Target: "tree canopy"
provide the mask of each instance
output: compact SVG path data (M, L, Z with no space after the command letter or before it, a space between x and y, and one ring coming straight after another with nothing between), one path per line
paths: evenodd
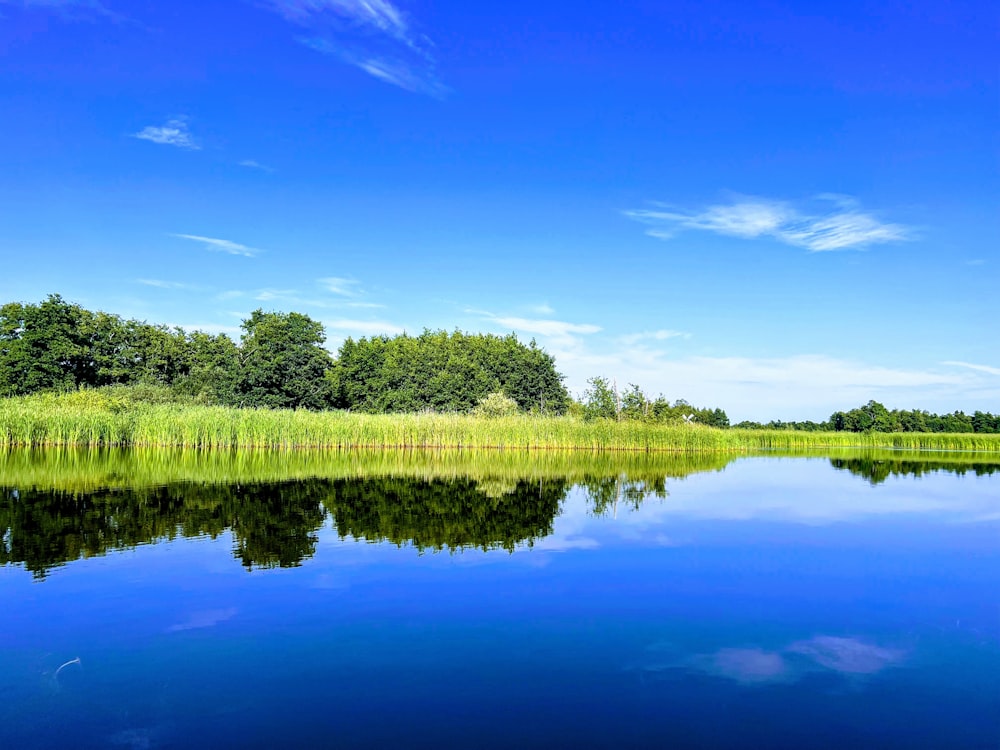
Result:
M552 357L532 343L525 345L512 334L505 336L426 330L418 336L378 336L356 340L349 338L340 346L332 377L336 387L335 406L366 412L409 412L426 410L470 412L491 393L502 393L524 410L558 414L564 413L569 403L569 397Z

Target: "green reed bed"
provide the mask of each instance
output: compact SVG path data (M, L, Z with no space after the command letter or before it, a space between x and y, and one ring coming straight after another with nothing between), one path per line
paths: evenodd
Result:
M317 448L370 447L538 449L581 449L591 451L726 451L787 450L844 447L953 450L1000 452L1000 435L907 433L897 434L814 433L787 431L720 430L697 425L651 425L637 422L583 421L566 417L517 416L492 419L453 414L374 415L339 412L240 409L214 406L138 403L121 400L93 390L61 395L48 394L0 400L0 446L167 446L204 449L254 448Z

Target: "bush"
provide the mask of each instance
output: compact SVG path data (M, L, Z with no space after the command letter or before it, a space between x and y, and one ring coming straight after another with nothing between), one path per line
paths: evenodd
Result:
M472 410L473 415L488 418L495 418L512 416L520 412L518 404L514 399L508 397L502 392L493 392L484 397L479 400L477 406Z

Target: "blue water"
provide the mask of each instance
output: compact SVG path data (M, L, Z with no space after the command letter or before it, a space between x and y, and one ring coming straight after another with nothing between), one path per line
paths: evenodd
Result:
M801 747L1000 748L1000 476L936 471L871 481L819 459L741 459L721 471L668 481L666 497L613 504L602 515L581 487L566 487L548 533L513 547L438 551L412 544L344 537L336 529L337 512L324 512L315 532L286 530L260 544L287 542L301 552L302 534L314 536L303 552L283 562L291 567L246 566L238 551L248 547L239 531L167 539L90 556L66 555L41 574L14 560L0 569L0 748L190 747ZM35 540L18 539L9 528L2 539L9 558L18 542L52 546L41 530Z

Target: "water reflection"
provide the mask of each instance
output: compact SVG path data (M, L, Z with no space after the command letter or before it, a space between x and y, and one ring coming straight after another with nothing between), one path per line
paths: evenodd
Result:
M748 686L788 683L794 683L813 673L823 672L851 679L859 679L875 675L891 667L903 666L908 656L908 649L881 645L865 638L827 635L819 635L770 650L759 647L723 647L708 653L683 654L670 644L654 644L647 649L647 657L638 669L644 678L657 675L665 677L681 672L694 672L725 679Z
M976 460L969 457L947 460L906 457L890 453L881 453L847 458L831 458L831 464L834 468L847 471L868 481L873 486L883 483L890 477L921 477L938 472L945 472L961 476L968 474L979 476L988 476L1000 471L1000 462Z
M875 496L812 493L809 504L790 496L786 508L762 493L669 496L668 481L726 468L736 458L710 454L601 454L542 452L307 452L49 451L0 453L0 564L22 566L39 579L67 562L176 538L232 536L234 555L246 569L295 567L314 555L324 524L331 524L341 538L409 546L421 551L477 549L489 550L596 548L599 542L582 532L588 518L609 517L620 521L623 529L651 526L655 539L674 544L658 527L669 517L736 519L771 517L829 520L887 511L926 510L942 507L934 498L903 502L883 492ZM932 472L993 474L1000 464L961 456L926 458L883 451L830 457L832 467L866 479L873 487L891 476L920 477ZM742 468L715 486L739 489L755 479ZM997 508L971 499L968 517L988 518ZM565 511L564 502L574 488L585 498L584 510ZM760 671L768 671L767 657L756 658ZM565 512L560 533L554 533L554 521Z

